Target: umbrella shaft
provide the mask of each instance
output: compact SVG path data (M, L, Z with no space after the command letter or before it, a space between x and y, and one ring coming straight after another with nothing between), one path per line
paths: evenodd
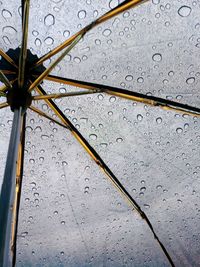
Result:
M16 179L16 172L18 152L20 141L20 134L22 122L22 108L14 110L14 114L12 127L9 146L7 155L7 159L6 164L2 186L1 190L0 201L0 267L9 267L13 266L13 259L12 240L14 236L15 223L13 218L14 210L15 197Z

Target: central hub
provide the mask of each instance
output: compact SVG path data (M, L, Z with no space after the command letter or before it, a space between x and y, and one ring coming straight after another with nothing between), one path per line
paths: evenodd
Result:
M12 111L21 107L24 111L30 106L32 101L32 97L30 92L28 92L28 89L31 84L41 73L45 71L46 68L42 65L41 65L36 68L34 68L34 64L38 61L38 59L37 55L33 55L30 50L27 50L27 54L25 71L24 80L24 85L22 89L18 85L18 78L19 68L16 68L2 57L0 61L0 68L3 72L5 69L5 75L7 78L12 84L12 88L6 88L5 93L7 98L7 102L10 106ZM9 49L6 54L14 61L17 66L19 66L20 49L18 48L16 49Z
M29 91L23 88L19 88L15 83L10 91L9 89L6 95L7 97L7 102L10 106L12 111L16 110L14 109L19 109L21 106L23 110L25 110L31 105L32 99L31 93L27 92Z

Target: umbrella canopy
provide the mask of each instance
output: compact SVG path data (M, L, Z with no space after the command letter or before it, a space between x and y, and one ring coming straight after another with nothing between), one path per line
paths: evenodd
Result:
M15 177L10 199L17 212L11 212L8 205L8 216L0 216L0 222L3 226L4 217L8 218L6 231L1 233L1 244L6 244L6 237L10 240L6 245L1 247L1 260L6 261L5 256L8 252L8 262L19 267L26 266L191 266L199 266L199 198L200 194L199 175L199 117L200 113L198 89L199 79L199 49L200 45L199 32L200 26L199 17L200 11L198 1L156 0L149 1L91 0L80 0L76 2L68 0L28 1L9 1L0 2L1 13L0 64L2 82L0 104L0 145L0 181L2 185L0 209L7 205L2 199L8 196L5 185L11 177ZM17 201L14 201L15 179L17 186ZM17 144L14 154L11 143ZM10 147L8 141L11 133ZM8 149L7 163L5 157Z

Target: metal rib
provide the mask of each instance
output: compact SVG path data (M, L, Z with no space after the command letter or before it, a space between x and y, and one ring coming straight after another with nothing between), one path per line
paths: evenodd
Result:
M21 89L23 87L24 83L25 68L26 64L27 50L28 32L28 24L29 16L30 0L25 0L23 4L23 24L22 28L23 32L22 39L22 46L20 51L19 66L18 81L18 85Z
M51 75L49 75L44 79L48 80L65 84L81 88L89 89L90 90L95 90L93 89L100 90L108 94L138 102L140 102L149 105L159 107L165 110L171 110L198 117L200 116L200 108L195 107L190 105L184 104L177 102L157 97L143 94L119 88L109 86L101 84L93 83L82 81L64 78Z
M0 87L0 92L3 93L8 90L12 88L5 86L7 85L4 85ZM12 87L12 84L18 79L14 79L14 80L8 82L11 84Z
M73 92L63 93L53 94L49 94L41 96L42 95L34 96L31 98L34 100L38 100L51 99L55 99L67 97L76 96L91 94L93 94L101 92L100 90L95 90L91 91L81 91Z
M13 66L18 69L18 67L15 63L4 51L0 49L0 55L9 63Z
M43 62L59 52L65 48L73 42L77 37L78 36L84 34L96 26L105 21L121 13L122 12L127 10L140 4L149 1L147 0L128 0L130 1L125 1L121 4L115 8L111 10L93 22L68 39L60 45L58 46L48 53L40 58L36 63L35 66L36 67L43 63Z
M2 69L4 70L0 70L5 74L16 74L16 71L6 70Z
M12 84L10 82L1 70L0 71L0 78L2 82L7 86L5 87L12 88Z
M57 120L56 120L53 118L49 116L45 113L42 111L38 109L33 106L30 106L29 109L35 112L39 115L44 117L49 120L54 122L59 125L67 129L69 128L64 124L63 124Z
M82 37L83 34L79 35L78 35L68 48L51 64L49 68L48 68L33 82L30 86L28 90L30 92L38 85L40 84L42 80L46 77L57 64L68 54L79 41Z
M46 102L55 113L63 122L63 123L67 125L69 129L74 136L84 148L102 170L107 176L109 179L115 186L118 190L125 198L128 202L138 213L145 221L149 227L154 237L160 246L163 252L167 258L171 266L175 267L175 266L171 257L162 243L156 234L152 225L150 221L146 215L141 209L139 205L137 203L128 192L118 179L105 163L101 157L99 155L94 149L81 134L73 125L57 106L52 100L45 100ZM41 88L43 87L39 86L36 89L37 92L42 95L46 95L46 92Z
M0 109L2 109L9 106L7 102L2 103L0 105Z

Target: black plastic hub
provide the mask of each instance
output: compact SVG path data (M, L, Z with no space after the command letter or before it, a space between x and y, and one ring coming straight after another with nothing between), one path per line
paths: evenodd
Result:
M17 78L18 80L18 69L17 69L8 62L2 57L0 61L0 69L3 70L7 70L15 72L16 73L10 74L5 74L9 81L16 80L12 85L12 89L8 89L5 93L6 93L7 101L10 106L12 111L19 108L20 107L22 107L24 111L31 105L32 98L31 93L28 93L28 89L31 83L31 81L34 81L41 73L45 71L45 67L42 65L36 68L32 68L33 64L38 61L38 57L37 56L32 54L30 50L28 50L27 53L26 67L25 70L24 84L23 88L19 88ZM19 63L20 49L18 48L16 49L8 49L7 54L15 63L18 67Z
M20 89L19 87L15 86L14 85L11 91L10 89L7 93L7 102L10 106L12 111L14 112L15 109L19 109L19 107L23 107L22 108L25 112L27 108L31 105L32 99L31 93L30 93L26 90Z

